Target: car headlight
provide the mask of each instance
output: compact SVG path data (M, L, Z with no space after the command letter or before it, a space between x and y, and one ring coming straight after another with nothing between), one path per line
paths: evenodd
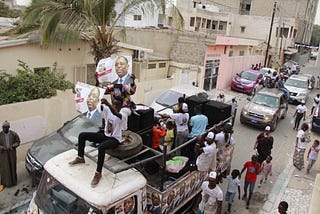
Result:
M264 118L264 120L269 121L271 121L273 116L271 115L265 115Z
M242 110L242 114L247 115L248 113L248 111L246 110Z
M299 96L306 96L306 93L299 93Z

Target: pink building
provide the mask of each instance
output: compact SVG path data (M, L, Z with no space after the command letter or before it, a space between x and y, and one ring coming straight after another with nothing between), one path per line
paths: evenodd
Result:
M220 90L230 88L231 83L232 79L235 74L240 72L245 69L250 68L252 64L264 64L264 55L263 48L264 44L263 41L223 36L217 36L216 43L214 44L209 44L206 46L204 66L204 70L202 73L203 84L203 88L206 90L216 89Z

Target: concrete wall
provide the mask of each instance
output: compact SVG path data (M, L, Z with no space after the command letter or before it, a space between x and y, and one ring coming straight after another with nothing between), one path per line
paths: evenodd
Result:
M6 47L0 48L0 57L1 61L0 66L0 70L13 74L16 70L18 66L17 60L21 60L29 65L30 68L32 69L40 67L51 67L55 61L61 67L64 73L67 73L67 79L73 82L73 74L75 69L75 65L83 65L90 64L94 63L93 58L89 53L89 46L84 43L79 44L68 45L61 47L57 47L45 49L41 49L39 44L27 44L16 46Z
M314 187L313 189L311 201L308 214L318 214L320 209L319 199L320 197L320 175L319 172L316 176Z
M41 99L24 102L16 103L5 105L0 105L0 112L1 124L4 120L8 120L11 124L11 129L17 132L21 139L22 143L26 143L32 141L41 137L57 129L62 126L64 122L69 120L79 114L75 109L74 99L74 95L71 90L64 91L66 92L58 91L58 95L49 99Z

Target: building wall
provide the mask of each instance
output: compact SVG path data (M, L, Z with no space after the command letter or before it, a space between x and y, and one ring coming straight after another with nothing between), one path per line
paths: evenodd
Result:
M75 69L75 65L83 65L90 64L94 63L93 58L89 53L89 47L84 44L73 45L69 45L62 47L58 47L45 49L41 49L39 44L27 44L23 45L7 47L0 48L0 55L1 61L0 66L0 70L10 74L15 74L18 67L18 63L17 60L20 60L26 63L32 69L42 67L51 67L56 61L59 67L63 69L63 73L67 73L67 79L73 82L73 74Z
M251 55L248 49L248 47L244 46L233 46L233 48L229 45L226 46L222 45L208 45L206 49L206 55L205 60L213 60L220 59L219 73L217 81L217 89L219 90L223 89L230 88L231 83L232 79L236 73L239 73L244 70L250 68L252 64L257 64L262 63L263 65L264 59L264 55ZM245 56L240 56L235 53L239 53L241 51L245 51ZM236 54L233 56L229 57L230 49ZM204 71L201 76L204 78Z
M26 143L32 141L52 132L62 126L64 122L69 120L79 114L76 110L74 100L74 95L71 90L64 91L66 92L58 91L57 96L47 99L41 99L5 105L0 105L0 116L1 120L8 120L11 124L11 129L17 132L21 139L22 143Z

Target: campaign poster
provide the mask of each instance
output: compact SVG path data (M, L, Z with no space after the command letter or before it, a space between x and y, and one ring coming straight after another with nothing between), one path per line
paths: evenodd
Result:
M80 82L77 82L75 89L76 94L75 95L75 104L76 110L82 113L86 113L88 110L92 111L97 108L100 112L100 102L103 97L105 90L106 89L100 88L95 86Z
M116 84L119 78L126 78L128 73L130 76L132 72L132 56L113 55L113 56L106 58L100 60L96 68L96 76L98 80L101 85L112 84ZM126 79L124 79L122 84L126 84Z

